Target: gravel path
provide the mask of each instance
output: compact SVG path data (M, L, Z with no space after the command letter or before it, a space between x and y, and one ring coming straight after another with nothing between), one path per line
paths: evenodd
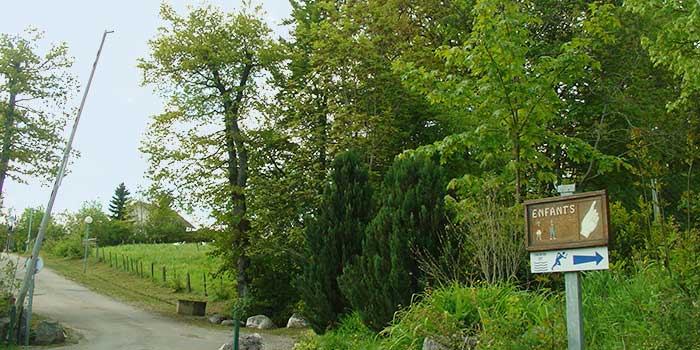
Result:
M55 273L45 267L41 272L37 273L33 311L58 321L77 331L82 338L78 344L53 348L54 349L118 349L141 350L159 349L168 350L216 350L231 337L231 331L204 328L182 322L141 310L90 290ZM293 342L290 338L282 336L263 334L265 350L291 350Z

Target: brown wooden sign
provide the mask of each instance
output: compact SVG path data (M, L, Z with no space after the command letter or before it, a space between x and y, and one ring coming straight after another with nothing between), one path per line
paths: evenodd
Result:
M526 233L527 251L539 251L586 247L603 246L608 245L609 235L608 205L607 192L603 190L558 197L525 201Z

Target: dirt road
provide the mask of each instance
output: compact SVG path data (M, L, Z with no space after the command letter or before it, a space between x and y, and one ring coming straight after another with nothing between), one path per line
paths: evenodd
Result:
M80 285L68 280L45 267L41 272L37 273L33 311L56 320L76 330L82 338L78 344L60 347L52 349L91 349L164 350L198 350L217 349L231 337L231 331L203 328L174 320L147 312L96 293ZM290 350L293 342L287 337L264 334L265 350Z

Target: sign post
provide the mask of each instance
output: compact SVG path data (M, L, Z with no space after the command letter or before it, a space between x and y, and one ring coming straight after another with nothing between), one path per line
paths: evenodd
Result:
M30 327L31 317L33 302L34 291L35 281L35 277L36 273L40 272L43 267L43 261L40 256L35 266L35 269L32 275L30 282L28 294L29 294L28 301L27 313L25 331L25 349L29 349ZM31 264L31 258L26 260L25 264L25 268L30 268Z
M583 316L582 312L580 271L609 269L609 255L607 247L609 239L608 204L606 191L601 191L573 194L575 189L571 184L558 188L562 196L528 201L525 202L526 231L527 248L530 253L531 273L540 273L563 272L565 276L568 350L584 350Z

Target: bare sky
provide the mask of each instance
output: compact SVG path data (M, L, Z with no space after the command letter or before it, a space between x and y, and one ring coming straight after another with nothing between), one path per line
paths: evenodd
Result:
M45 31L44 48L50 43L67 41L70 54L75 57L73 71L83 88L87 81L102 33L106 29L115 31L107 39L79 126L74 145L81 153L81 157L73 162L68 177L64 179L54 207L54 212L77 210L85 200L98 200L106 208L116 186L122 181L134 195L140 188L148 187L145 177L146 159L139 153L138 148L150 116L162 111L161 101L150 88L140 86L141 75L136 66L136 60L147 55L147 40L151 38L162 23L158 15L160 0L123 0L119 1L85 0L40 1L36 0L0 0L3 4L3 18L0 22L0 33L19 33L29 26ZM24 208L47 204L50 191L49 185L30 180L28 185L20 184L8 180L5 191L5 206L19 214ZM280 26L282 20L290 15L291 8L287 0L253 0L263 6L270 26L281 36L288 31ZM241 0L211 0L210 2L228 11L241 7ZM202 1L170 0L171 4L182 13L187 5L201 5ZM76 92L72 105L77 107L83 90Z

